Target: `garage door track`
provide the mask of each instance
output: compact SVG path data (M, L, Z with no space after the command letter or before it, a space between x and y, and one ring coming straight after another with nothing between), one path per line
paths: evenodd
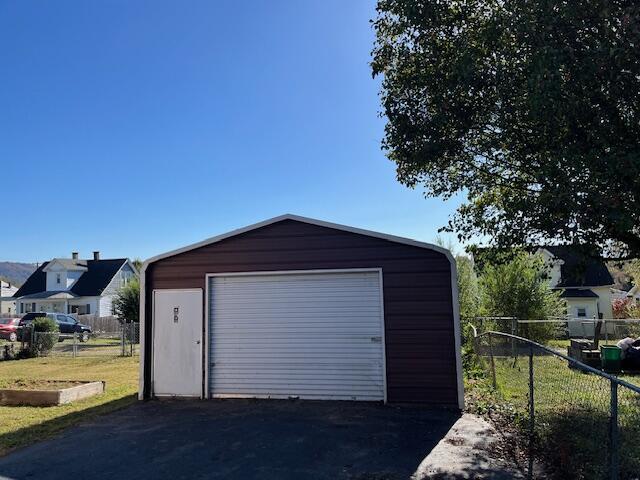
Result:
M59 436L13 453L0 459L0 478L27 479L91 478L96 479L135 478L173 479L325 479L392 480L409 478L423 460L459 417L456 413L444 410L407 407L394 407L363 403L241 400L213 401L154 401L141 403L68 430Z

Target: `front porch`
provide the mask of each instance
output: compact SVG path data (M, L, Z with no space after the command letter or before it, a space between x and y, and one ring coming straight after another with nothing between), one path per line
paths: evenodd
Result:
M47 291L21 297L16 300L16 306L18 314L24 314L32 312L52 312L68 314L79 314L81 315L95 313L95 303L83 297L79 297L71 292L65 291Z

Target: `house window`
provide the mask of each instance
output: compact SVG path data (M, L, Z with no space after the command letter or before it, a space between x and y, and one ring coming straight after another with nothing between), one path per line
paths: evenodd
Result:
M86 304L86 314L90 314L91 312L90 304Z
M60 273L57 273L56 276L56 284L60 284L61 282L61 277Z
M577 316L580 317L585 317L587 316L586 312L586 308L584 307L578 307L577 310Z

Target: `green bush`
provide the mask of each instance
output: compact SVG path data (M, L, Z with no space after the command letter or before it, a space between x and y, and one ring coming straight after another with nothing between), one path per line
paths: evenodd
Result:
M479 282L482 299L481 304L483 315L491 317L513 317L519 320L543 320L564 317L566 308L564 300L560 298L559 293L551 290L549 286L543 259L537 255L531 255L523 252L516 255L509 262L501 264L490 264L485 267L480 277ZM536 341L543 342L555 337L560 333L558 323L528 323L520 326L518 333L522 336ZM511 333L511 322L496 321L494 325L490 325L490 329Z
M28 349L30 357L47 356L53 347L58 342L59 334L58 336L59 329L57 323L52 319L48 317L37 317L32 321L31 328L34 334L29 336L29 345Z
M117 291L113 304L113 313L119 317L120 321L129 323L139 321L139 314L140 306L139 302L140 298L140 286L138 278L134 278L126 285L122 287Z

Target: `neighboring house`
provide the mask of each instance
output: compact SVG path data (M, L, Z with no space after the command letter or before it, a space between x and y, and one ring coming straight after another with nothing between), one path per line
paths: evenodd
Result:
M629 292L615 288L611 288L611 293L612 301L619 300L626 300L628 297Z
M572 246L545 246L538 249L538 253L542 255L549 266L550 284L553 289L562 290L561 297L566 300L568 318L573 319L580 319L591 320L600 318L609 319L613 318L611 286L615 283L604 261L594 258L586 258L576 253ZM574 335L581 335L585 326L573 321L569 326L569 334ZM593 322L589 322L588 329L592 331Z
M0 314L16 314L16 305L14 300L13 295L17 292L18 288L3 280L0 280Z
M623 292L626 294L626 298L636 302L636 303L640 303L640 287L636 285L636 286L632 287L628 292Z
M14 294L18 315L34 311L47 311L67 313L90 314L101 316L112 316L112 300L117 290L136 276L137 272L129 259L100 259L99 252L94 252L93 259L84 260L78 258L78 252L72 252L72 258L55 258L41 265Z

